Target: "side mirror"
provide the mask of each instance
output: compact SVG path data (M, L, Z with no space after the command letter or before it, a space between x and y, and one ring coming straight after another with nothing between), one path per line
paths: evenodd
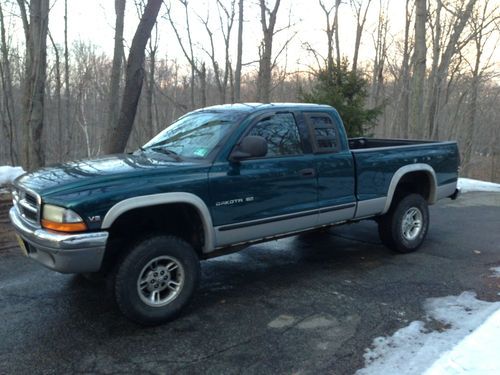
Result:
M260 136L247 136L243 138L243 139L233 152L231 153L230 158L231 161L237 161L248 158L257 157L262 157L266 155L268 150L268 147L266 139Z

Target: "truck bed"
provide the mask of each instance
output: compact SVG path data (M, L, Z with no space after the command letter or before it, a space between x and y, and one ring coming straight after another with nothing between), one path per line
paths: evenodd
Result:
M416 165L427 165L431 166L436 175L437 195L438 199L451 195L455 190L458 172L459 157L457 143L453 141L434 141L368 138L350 138L348 143L355 163L356 183L356 196L359 201L374 199L379 199L386 196L389 190L389 186L393 176L401 167Z

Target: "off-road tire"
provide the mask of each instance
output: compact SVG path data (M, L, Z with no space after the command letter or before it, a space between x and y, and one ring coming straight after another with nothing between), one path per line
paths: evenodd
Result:
M144 325L157 325L174 319L188 303L193 295L198 284L200 271L199 258L190 244L175 236L157 235L144 239L133 246L117 267L114 274L113 287L116 301L120 310L126 317L135 322ZM174 299L162 306L150 306L143 299L144 295L139 287L139 279L151 260L162 258L174 259L179 264L183 274L183 283ZM167 287L165 291L169 292Z
M381 241L385 245L396 252L405 253L416 251L422 244L428 232L429 218L428 206L426 201L420 194L410 194L402 197L396 198L389 211L378 220L378 230ZM413 212L420 220L414 220L414 223L421 222L419 228L414 231L408 230L405 233L405 228L410 228L410 225L405 226L404 222Z

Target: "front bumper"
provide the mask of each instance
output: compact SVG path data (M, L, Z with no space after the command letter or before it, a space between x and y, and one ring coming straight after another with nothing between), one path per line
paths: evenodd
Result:
M18 211L15 207L12 207L9 213L10 219L17 233L25 243L29 257L39 262L47 268L63 273L72 273L95 272L99 270L101 266L109 233L105 231L74 234L65 234L34 227L22 220Z

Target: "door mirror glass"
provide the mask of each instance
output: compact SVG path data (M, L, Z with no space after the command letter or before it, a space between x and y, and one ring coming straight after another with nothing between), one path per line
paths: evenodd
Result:
M267 141L264 137L258 136L247 136L242 139L239 145L232 153L229 160L235 161L244 159L249 158L262 157L266 156L268 149Z

